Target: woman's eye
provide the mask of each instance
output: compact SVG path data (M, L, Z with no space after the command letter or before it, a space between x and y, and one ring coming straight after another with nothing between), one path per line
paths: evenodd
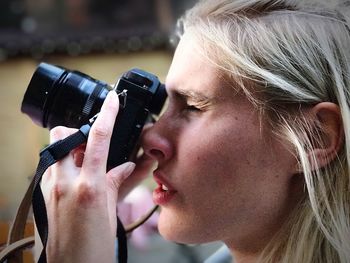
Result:
M187 104L185 108L185 110L189 111L193 111L197 112L201 111L199 108L194 105L191 105Z
M185 111L192 112L201 112L202 110L198 107L197 107L194 105L187 104L185 107Z

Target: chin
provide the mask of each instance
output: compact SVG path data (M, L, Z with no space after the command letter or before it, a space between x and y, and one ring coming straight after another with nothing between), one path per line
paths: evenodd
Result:
M193 242L193 238L190 239L189 237L190 233L185 234L181 233L184 231L176 231L180 229L178 229L171 227L165 226L167 227L163 227L160 225L158 225L158 229L161 236L166 240L172 242L184 244L192 244L196 242Z
M191 224L191 220L187 220L183 218L169 217L161 213L158 223L158 229L161 236L168 241L185 244L196 244L203 243L207 242L206 238L203 235L203 231L198 231L198 227L200 229L198 222L192 223Z

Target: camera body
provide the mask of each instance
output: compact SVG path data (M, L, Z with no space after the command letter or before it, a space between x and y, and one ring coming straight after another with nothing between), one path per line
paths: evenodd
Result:
M56 126L63 126L75 128L79 128L90 121L88 120L98 113L108 93L113 87L102 81L98 80L78 71L71 71L64 68L45 63L40 63L33 75L26 91L22 102L21 111L29 116L39 126L51 129ZM139 69L131 69L123 74L118 80L115 86L116 92L126 91L125 101L120 104L119 112L116 118L110 145L107 166L108 170L118 165L127 161L136 149L137 141L146 122L152 119L152 115L158 115L163 107L167 96L164 86L155 75Z

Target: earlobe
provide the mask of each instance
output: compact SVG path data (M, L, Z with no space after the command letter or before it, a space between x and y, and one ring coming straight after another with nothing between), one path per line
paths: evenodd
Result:
M308 157L311 165L311 169L314 170L319 169L326 166L336 158L342 147L344 142L344 133L343 126L340 109L338 105L330 102L321 102L314 106L311 111L311 116L314 120L314 126L317 131L310 134L315 137L311 139L314 145L312 150L308 152Z

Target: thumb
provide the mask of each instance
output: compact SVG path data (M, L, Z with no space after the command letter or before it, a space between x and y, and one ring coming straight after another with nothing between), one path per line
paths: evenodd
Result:
M151 170L155 163L154 159L153 159L149 157L145 154L142 155L135 160L136 167L132 173L132 175L127 178L126 179L122 184L118 192L118 195L120 199L124 199L126 195L130 193L135 187L143 181L146 177L150 175Z
M134 171L135 167L135 163L131 162L126 162L114 168L107 173L107 178L109 182L109 187L111 187L114 191L118 192L118 190L125 179Z
M132 162L127 162L123 164L116 167L109 171L106 175L108 191L107 192L107 201L109 217L112 232L115 237L115 233L117 225L116 216L117 216L116 212L117 206L118 194L120 186L123 182L133 171L136 165Z

